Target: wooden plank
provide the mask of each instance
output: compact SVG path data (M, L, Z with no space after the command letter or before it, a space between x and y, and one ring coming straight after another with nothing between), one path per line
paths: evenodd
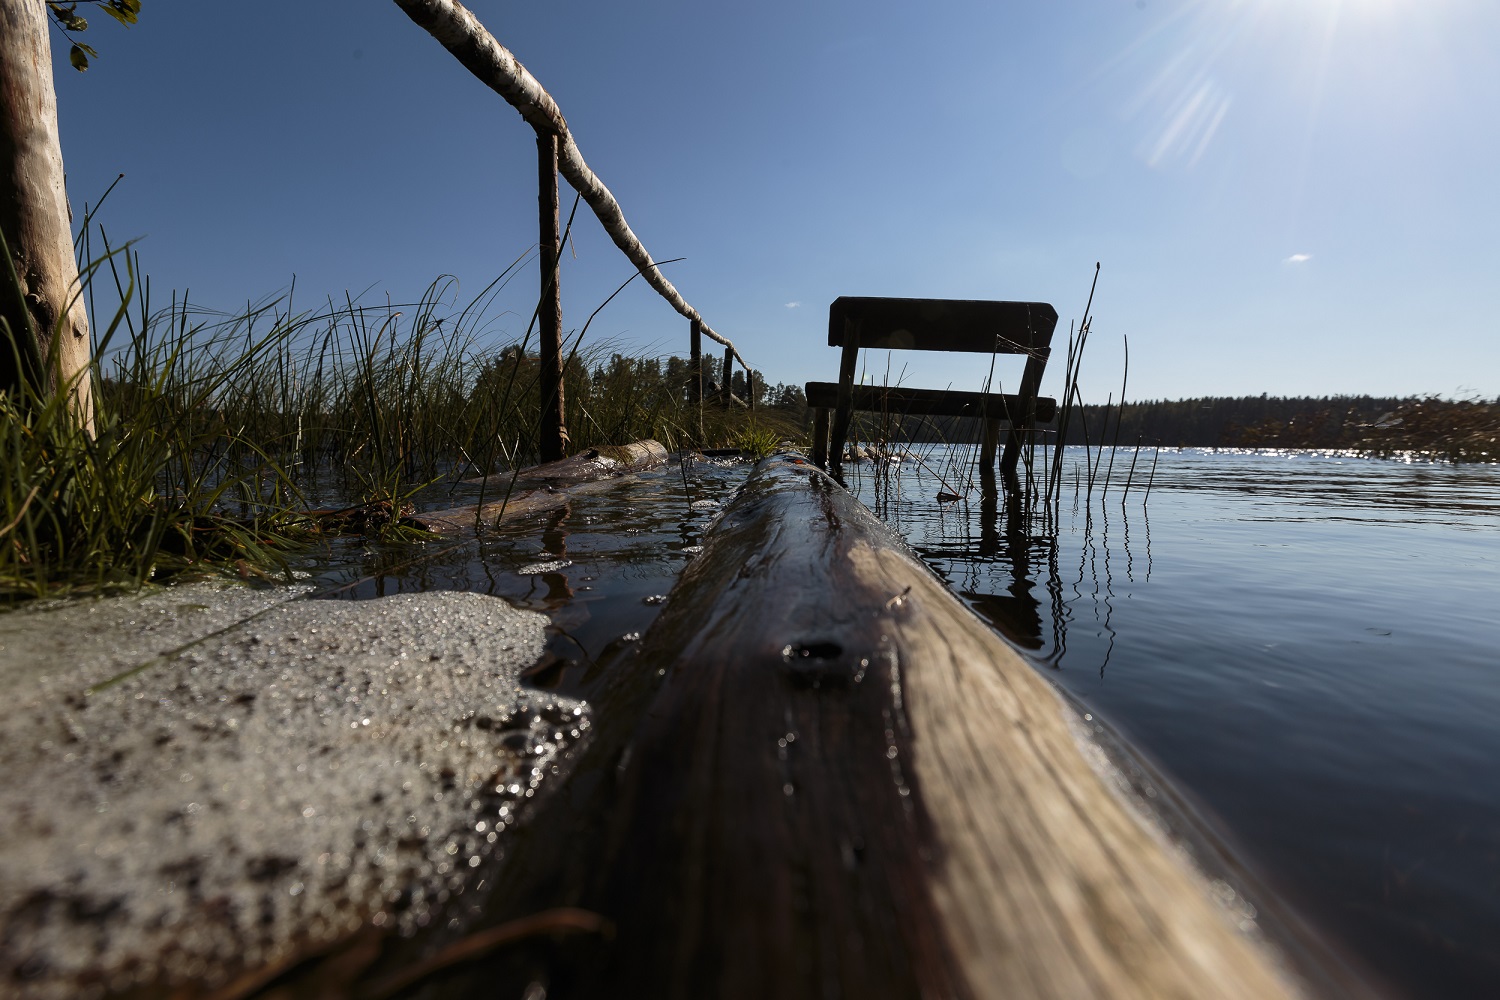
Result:
M598 724L567 789L539 806L490 905L493 920L573 905L607 918L614 934L535 944L475 969L469 987L497 993L535 981L546 983L549 997L646 996L669 998L959 997L1272 998L1294 992L1270 955L1235 929L1200 877L1118 798L1084 758L1057 695L1041 676L950 594L893 533L832 479L798 457L781 456L763 463L719 518L633 658L616 663L595 715Z
M1048 347L1058 318L1055 309L1046 303L976 300L964 300L842 296L830 306L828 345L844 346L852 342L859 348L988 353L1025 353Z
M1020 395L901 387L851 386L851 408L856 411L980 417L993 414L997 419L1010 419L1009 415L1025 413ZM838 383L809 382L804 385L808 406L833 408L837 403ZM1056 401L1049 397L1037 397L1037 420L1045 422L1054 418L1056 411Z

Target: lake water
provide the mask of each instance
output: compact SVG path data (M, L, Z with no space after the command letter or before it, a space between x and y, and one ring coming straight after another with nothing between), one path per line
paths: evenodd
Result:
M924 461L849 467L848 486L895 527L970 606L1031 656L1039 668L1138 748L1220 828L1245 863L1332 940L1404 995L1500 997L1500 469L1396 462L1303 452L1162 451L1153 475L1143 454L1127 495L1121 485L1130 456L1122 450L1109 491L1087 499L1072 488L1083 451L1070 448L1055 528L1012 521L978 499L940 504L935 498L969 450L920 449Z

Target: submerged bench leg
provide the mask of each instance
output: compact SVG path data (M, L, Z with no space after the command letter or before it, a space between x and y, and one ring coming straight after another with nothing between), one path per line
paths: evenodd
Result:
M832 465L841 468L844 449L852 418L853 381L857 365L858 347L858 329L846 333L846 340L842 351L837 401L831 429L832 433L830 447Z
M813 463L821 468L826 468L828 457L829 413L827 407L816 407L814 413L813 438L811 456Z
M994 470L997 452L999 447L1000 421L996 419L984 419L983 424L980 464L980 468L984 470Z

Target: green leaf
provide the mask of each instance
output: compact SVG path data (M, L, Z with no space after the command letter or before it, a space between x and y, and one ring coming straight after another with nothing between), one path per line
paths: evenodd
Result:
M141 4L140 0L109 0L103 8L108 15L127 27L138 22L138 18Z
M69 56L71 65L77 70L81 72L86 71L89 65L88 58L82 46L78 44L75 44L71 47Z

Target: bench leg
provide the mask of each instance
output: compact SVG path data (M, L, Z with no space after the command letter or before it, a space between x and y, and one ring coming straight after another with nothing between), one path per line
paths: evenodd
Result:
M996 419L985 419L983 423L983 427L980 462L980 468L984 470L994 470L997 452L999 444L1000 421Z
M852 419L852 395L853 381L857 365L858 347L858 330L846 332L846 340L842 350L839 384L836 407L833 419L830 447L832 465L842 467L844 448Z
M828 456L829 416L829 410L825 407L816 407L814 413L813 438L811 460L818 467L826 469Z

